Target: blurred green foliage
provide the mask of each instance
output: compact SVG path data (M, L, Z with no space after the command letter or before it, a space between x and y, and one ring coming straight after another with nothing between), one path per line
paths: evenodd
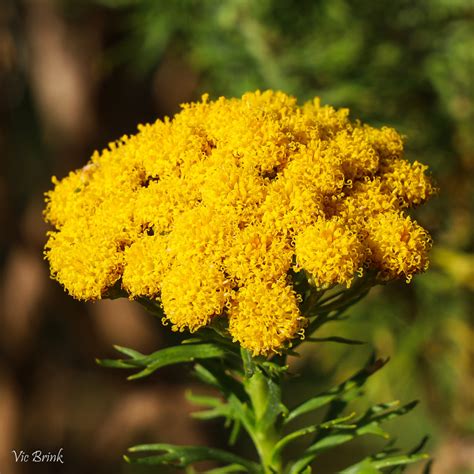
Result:
M213 98L219 95L238 96L248 90L271 88L294 94L302 101L317 95L326 103L350 108L352 115L375 125L390 124L407 136L406 146L408 158L428 164L440 188L439 196L415 216L434 234L433 267L408 286L389 285L372 293L365 303L359 305L349 321L331 329L333 334L370 341L382 355L391 355L393 359L372 390L373 399L381 396L408 398L422 395L426 412L419 414L418 425L400 434L409 440L427 430L436 432L436 428L461 433L474 432L472 389L474 378L470 368L473 359L472 292L474 286L473 227L470 219L473 193L469 183L472 177L474 146L474 112L473 85L474 63L474 5L471 0L384 0L375 2L368 0L203 0L99 0L106 8L116 9L122 28L121 39L110 48L108 58L111 64L121 62L142 73L154 70L166 55L185 60L200 77L198 94L208 90ZM360 363L368 351L321 344L310 355L314 377L340 379Z

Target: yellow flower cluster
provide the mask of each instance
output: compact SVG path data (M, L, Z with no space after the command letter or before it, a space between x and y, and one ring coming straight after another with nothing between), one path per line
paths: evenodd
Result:
M174 118L139 127L139 133L110 144L108 149L93 155L90 163L61 180L53 179L54 189L47 193L46 219L56 228L50 232L45 252L53 275L75 299L98 300L117 284L133 298L144 297L161 302L167 319L175 330L197 330L216 317L227 317L232 338L256 354L266 354L280 349L300 333L305 323L288 270L307 272L316 286L324 289L337 284L350 286L354 276L368 269L376 272L381 279L403 278L407 280L427 267L430 238L426 231L405 214L406 209L422 203L435 192L425 173L426 167L417 162L411 164L403 158L403 140L393 128L378 129L350 120L348 110L322 106L318 99L299 106L294 98L278 91L257 92L235 99L209 100L205 95L199 103L186 104Z

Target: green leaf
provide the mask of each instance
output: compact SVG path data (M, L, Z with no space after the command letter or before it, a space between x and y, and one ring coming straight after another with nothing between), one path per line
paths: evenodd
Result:
M203 410L191 413L191 418L202 420L209 420L214 419L220 417L229 418L229 411L228 407L224 406L210 410Z
M383 472L378 469L374 467L370 460L365 459L359 463L348 468L340 472L340 474L380 474Z
M97 359L96 362L103 367L128 369L144 367L141 371L128 377L128 381L146 376L163 367L179 363L192 362L200 360L225 357L232 354L224 347L214 343L195 343L193 344L184 344L179 346L162 349L147 356L140 353L138 351L120 346L114 346L117 351L129 357L129 359L119 359L115 360L109 359Z
M113 345L114 349L123 354L133 359L139 359L147 357L143 354L135 350L121 346L117 345Z
M332 336L330 337L320 338L312 337L306 338L306 341L311 342L332 342L350 345L360 345L367 344L363 341L350 339L342 337L336 336Z
M213 469L204 472L203 474L224 474L240 472L247 472L249 471L245 468L239 465L235 464L230 465Z
M130 369L137 368L135 367L137 366L130 362L119 359L95 359L96 363L101 366L107 368L111 368Z
M233 423L231 432L229 438L229 445L231 446L235 445L236 442L240 433L242 424L241 422L242 416L235 418Z
M369 408L359 422L359 430L363 430L365 426L370 426L373 422L378 424L403 415L411 411L418 405L418 401L416 400L396 409L393 409L399 405L399 401L395 401L383 404L374 405L373 407Z
M167 348L156 352L142 359L135 359L136 362L146 365L145 369L127 378L130 380L141 378L146 376L163 367L179 363L192 362L198 360L214 358L220 358L225 357L227 353L222 347L212 343L190 344Z
M191 390L187 390L185 394L186 399L191 402L197 405L202 406L213 407L217 407L223 404L222 399L212 396L202 395L198 395L194 394Z
M402 455L390 457L386 458L382 460L374 461L373 464L376 468L381 469L389 467L412 464L413 463L429 459L429 454L415 454L413 455Z
M224 403L221 399L212 396L194 395L191 391L187 391L185 395L187 400L195 404L200 406L211 407L211 409L209 410L198 411L191 414L192 417L198 419L207 420L212 419L218 417L222 417L229 418L231 415L231 410L228 404Z
M208 419L218 416L223 416L234 423L230 437L230 444L234 443L242 425L248 433L251 433L255 422L252 411L249 408L250 402L246 393L241 384L236 380L227 374L224 369L211 361L206 361L206 363L195 364L194 369L195 375L203 382L216 388L223 394L227 401L227 404L217 410L209 411L201 415L201 411L192 416L199 417L208 417Z
M232 428L229 440L230 446L234 445L240 432L240 428L246 417L241 403L236 401L237 399L231 396L231 400L235 401L232 403L225 403L218 398L210 396L193 395L190 390L186 394L186 398L193 403L203 406L211 407L212 409L208 410L198 411L191 414L192 418L203 420L208 420L220 417L226 418L226 428L232 424Z
M387 434L380 426L380 424L390 419L406 414L416 406L417 402L411 402L401 407L396 408L399 404L398 400L392 402L375 405L367 410L362 416L351 425L339 426L340 422L347 420L333 419L321 424L319 428L326 427L330 429L327 433L320 429L318 429L316 437L312 444L303 454L300 460L296 461L290 469L289 474L298 474L307 466L322 452L340 445L360 436L370 434L387 438ZM379 461L384 461L385 457Z
M356 464L345 469L339 474L379 474L383 472L382 470L388 467L403 466L428 459L430 457L425 454L409 454L405 455L401 455L386 457L380 460L375 460L374 457L369 457Z
M364 368L339 385L304 402L290 412L285 421L287 423L304 414L318 409L334 401L339 399L345 394L351 391L359 389L365 383L368 378L383 367L387 363L388 359L374 359L372 356L371 358Z
M255 463L223 450L212 448L196 446L179 446L168 444L147 444L145 445L140 445L129 448L129 452L133 453L146 452L159 452L162 454L136 458L125 456L126 462L149 465L174 465L172 466L183 468L197 462L212 460L240 466L246 469L246 472L253 474L260 474L260 467ZM237 471L227 471L231 473Z
M210 360L201 360L199 364L195 364L194 369L194 374L203 382L217 389L227 398L232 394L233 394L243 401L247 401L248 399L247 395L241 383L229 374L227 368L219 362Z

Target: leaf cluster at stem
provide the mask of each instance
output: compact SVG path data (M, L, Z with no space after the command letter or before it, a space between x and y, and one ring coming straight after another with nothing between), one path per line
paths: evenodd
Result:
M200 446L177 446L160 443L134 446L126 457L127 462L152 465L166 465L196 473L193 466L202 461L214 461L220 466L205 472L209 474L221 474L239 472L254 474L309 474L321 454L362 436L372 435L388 440L386 446L378 452L345 469L343 474L374 474L386 472L401 473L408 464L427 458L421 451L425 441L405 455L394 447L394 442L382 427L383 422L405 415L416 406L416 401L400 406L398 401L374 405L359 414L349 410L350 403L362 396L364 387L368 379L385 365L387 361L372 356L361 370L341 383L306 400L297 406L289 408L282 401L282 382L287 376L287 358L304 340L294 341L293 346L271 357L256 357L230 340L222 320L216 320L212 325L199 331L179 345L162 349L148 355L118 345L114 348L126 358L99 360L100 364L107 367L135 370L129 379L144 377L165 366L184 363L191 364L195 377L216 391L216 396L187 393L188 400L203 408L192 415L201 421L222 418L230 432L228 445L233 446L239 437L245 435L251 439L255 448L255 459L249 460L228 451ZM305 333L305 340L312 343L331 342L350 344L361 343L336 336L321 338L311 336L323 324L341 319L343 312L366 294L375 282L370 276L361 279L348 290L317 291L303 280L294 284L301 296L301 309L309 320ZM301 422L309 413L325 410L320 422L306 425Z

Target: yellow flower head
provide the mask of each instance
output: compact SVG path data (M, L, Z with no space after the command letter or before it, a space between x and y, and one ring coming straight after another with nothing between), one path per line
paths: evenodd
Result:
M314 225L308 227L296 237L296 261L299 269L303 268L311 274L317 286L322 288L331 286L338 283L349 286L356 272L361 271L364 258L364 247L357 235L344 225L342 220L335 218L328 220L320 218Z
M46 194L45 218L53 227L45 251L53 275L75 299L92 300L103 298L111 287L118 284L132 299L145 297L162 303L166 319L177 330L196 330L210 323L214 317L228 318L229 330L235 340L258 355L278 351L298 335L305 323L292 282L293 270L305 269L319 289L337 284L348 285L363 266L374 269L381 279L406 278L427 268L430 240L426 231L403 213L429 198L435 191L426 174L426 167L417 162L411 164L403 158L403 138L392 128L377 129L349 119L349 111L321 105L318 98L300 107L296 99L281 92L257 91L236 99L209 100L206 94L199 103L185 104L174 118L139 126L137 135L124 137L101 152L94 153L90 163L61 180L53 178L54 189Z
M405 277L408 282L415 273L426 270L428 266L427 252L431 247L431 239L426 230L419 225L408 216L396 211L389 211L368 218L366 226L367 233L366 242L371 252L370 260L373 267L379 271L379 276L385 280Z
M241 345L252 351L254 355L265 354L280 349L285 343L295 337L304 324L305 318L301 316L295 292L291 288L283 278L272 282L257 279L248 282L237 292L229 313L229 329L234 341L238 341Z
M195 331L210 322L213 316L219 315L223 309L230 296L229 280L226 280L224 275L215 264L205 261L194 260L183 263L175 263L169 272L164 276L161 287L161 298L166 317L173 325L173 329L181 331L187 328L191 331Z

